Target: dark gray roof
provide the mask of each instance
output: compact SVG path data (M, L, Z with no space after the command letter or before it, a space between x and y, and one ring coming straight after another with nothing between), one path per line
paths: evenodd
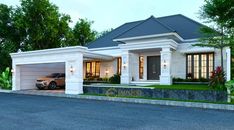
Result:
M154 17L152 15L151 17L143 21L136 26L132 28L127 31L116 37L116 39L120 38L124 38L133 37L149 35L160 34L173 32L176 31L172 29L166 25L163 24Z
M88 48L95 48L108 47L119 46L117 45L122 43L118 42L114 42L113 39L123 38L140 36L157 34L161 34L166 33L175 32L179 35L184 39L193 39L200 38L203 36L199 30L199 29L205 25L203 25L189 18L184 16L185 15L177 14L179 15L174 15L163 17L156 18L152 16L148 19L124 24L110 32L87 45Z

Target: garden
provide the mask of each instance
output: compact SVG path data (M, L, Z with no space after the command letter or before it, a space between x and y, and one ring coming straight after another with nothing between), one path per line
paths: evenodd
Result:
M204 102L221 103L225 103L232 102L231 98L234 91L234 80L226 82L225 72L223 71L222 67L218 66L212 73L212 75L209 80L204 81L196 80L192 82L192 80L180 80L180 83L184 84L162 85L158 85L140 86L140 87L124 85L118 85L120 82L120 75L115 75L109 79L105 79L106 83L97 86L97 85L92 86L92 83L89 87L84 87L84 91L86 95L93 95L106 96L117 97L140 98L154 99L165 100L175 100L195 102ZM174 82L178 82L178 80L174 80ZM206 84L200 84L204 82Z

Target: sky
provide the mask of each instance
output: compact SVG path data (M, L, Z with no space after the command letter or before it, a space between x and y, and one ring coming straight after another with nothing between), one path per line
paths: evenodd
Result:
M111 28L115 28L127 22L129 22L146 19L152 15L159 17L177 14L182 14L199 22L203 24L203 21L199 19L199 13L200 7L204 4L204 0L51 0L49 1L58 6L60 13L64 13L70 15L73 22L69 24L72 28L79 18L86 18L89 20L94 21L94 24L92 26L93 29L100 32ZM14 6L20 5L20 0L0 0L0 4L1 3Z

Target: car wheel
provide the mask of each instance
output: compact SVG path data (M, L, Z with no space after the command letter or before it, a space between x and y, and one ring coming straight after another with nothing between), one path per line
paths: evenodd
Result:
M51 82L49 85L49 89L54 90L52 89L56 89L57 85L55 82Z

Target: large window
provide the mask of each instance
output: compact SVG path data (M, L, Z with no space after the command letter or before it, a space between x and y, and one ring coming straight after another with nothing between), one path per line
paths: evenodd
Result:
M117 58L117 74L121 75L121 70L122 66L121 68L122 64L122 60L119 56L119 58Z
M187 75L186 77L190 79L196 79L203 78L208 79L211 75L211 73L214 69L214 54L212 53L208 53L204 54L188 54L186 58L187 61L186 66Z
M95 61L91 62L86 62L86 78L91 78L89 77L98 78L100 77L100 62L98 61Z
M143 56L140 56L139 59L139 79L143 79L144 65L144 60Z

